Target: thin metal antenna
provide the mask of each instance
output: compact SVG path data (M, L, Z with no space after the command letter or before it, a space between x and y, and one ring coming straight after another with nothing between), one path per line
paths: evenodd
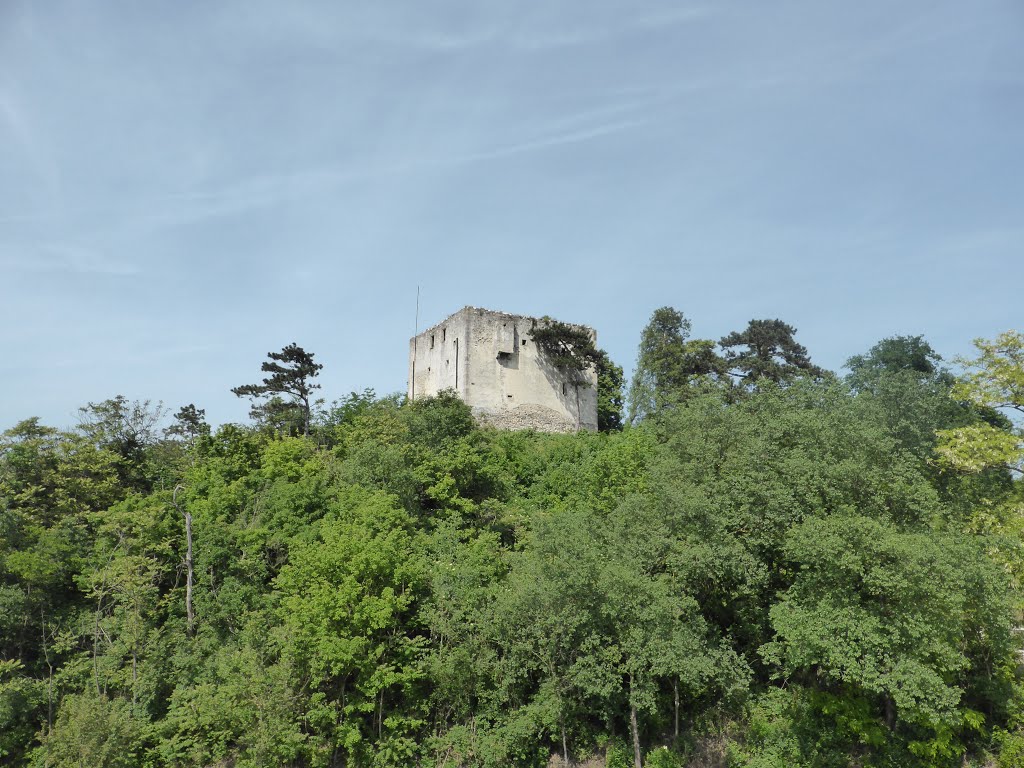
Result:
M415 378L418 343L418 324L420 297L420 288L417 284L415 318L413 344L412 375L411 373L411 395L410 400L415 400Z

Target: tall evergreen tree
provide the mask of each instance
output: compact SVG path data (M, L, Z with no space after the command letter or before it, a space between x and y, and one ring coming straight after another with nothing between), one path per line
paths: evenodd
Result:
M812 363L806 349L795 340L796 329L778 319L750 320L746 329L740 332L733 332L721 339L720 344L725 352L725 360L732 374L748 382L766 379L779 383L788 381L799 375L823 376L825 371Z
M598 382L597 386L598 404L598 431L605 432L622 429L623 391L624 376L622 367L614 363L604 350L599 350L597 369Z
M695 382L705 378L722 376L725 372L724 362L714 351L714 343L709 340L688 340L692 324L679 310L666 306L656 309L641 336L636 369L630 386L628 416L630 422L634 423L689 395Z
M174 415L174 423L163 431L166 437L178 437L183 440L191 447L199 437L208 436L211 431L209 424L205 421L205 409L197 409L195 405L191 403L180 408Z
M281 407L291 405L298 409L302 422L302 434L308 435L311 417L312 393L321 386L311 381L324 366L314 362L312 353L306 351L293 342L278 352L267 353L270 360L263 363L260 370L269 374L260 384L241 385L230 390L238 396L251 398L254 402L250 414L257 419L263 419L269 415L280 416ZM282 400L281 395L290 398L290 403Z

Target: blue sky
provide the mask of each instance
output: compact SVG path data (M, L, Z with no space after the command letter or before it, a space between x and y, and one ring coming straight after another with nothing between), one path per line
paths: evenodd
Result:
M692 318L695 337L719 338L755 317L779 317L794 325L817 363L834 369L884 336L922 333L946 357L970 351L970 339L1022 327L1021 272L1024 218L1024 6L1017 0L671 3L642 0L361 2L124 2L0 0L0 429L34 414L57 426L74 424L77 406L116 395L205 407L212 422L245 421L247 406L228 390L257 380L264 355L294 341L317 354L328 401L355 389L404 390L417 284L421 287L421 327L469 304L590 324L615 360L631 370L640 331L654 309L668 303Z

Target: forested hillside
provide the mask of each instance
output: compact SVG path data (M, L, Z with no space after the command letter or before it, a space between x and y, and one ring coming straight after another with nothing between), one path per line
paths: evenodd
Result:
M1011 332L977 345L977 359L948 367L920 336L885 339L834 374L816 367L784 322L761 320L719 341L692 340L683 314L663 307L644 331L623 416L622 370L602 359L603 432L559 435L481 430L462 401L447 395L411 403L366 391L318 407L312 397L318 365L296 344L270 356L263 383L235 388L254 401L253 423L209 429L195 404L166 419L160 406L119 397L82 407L80 426L62 431L30 418L4 431L0 444L0 762L20 766L544 766L548 764L789 767L1024 765L1024 695L1017 672L1022 546L1022 442L1011 416L1024 408L1024 336Z

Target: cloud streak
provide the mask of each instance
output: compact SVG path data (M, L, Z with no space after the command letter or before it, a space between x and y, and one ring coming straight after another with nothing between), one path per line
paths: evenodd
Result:
M646 121L641 119L631 119L611 122L579 130L555 133L519 142L445 159L440 164L456 163L460 164L486 160L497 159L562 146L582 143L620 133L644 125Z
M601 45L638 34L661 31L708 20L716 13L711 6L692 6L665 10L661 9L645 13L632 11L623 18L617 17L605 23L580 24L578 15L572 15L570 23L534 23L510 34L506 41L513 47L525 51L547 51Z
M54 201L59 200L61 195L61 177L59 169L52 157L38 137L40 132L32 123L27 112L9 88L0 89L0 125L6 128L6 132L21 157L25 158L33 174L48 197Z
M247 177L217 188L199 189L128 202L123 206L78 209L77 215L95 220L99 217L119 220L116 229L136 235L199 220L236 215L327 192L347 184L391 178L494 160L598 140L642 126L647 119L636 118L602 121L598 118L635 111L642 105L638 102L567 115L545 123L546 130L530 137L480 148L365 166L361 168L319 167ZM31 271L59 271L104 273L114 275L136 274L139 270L131 265L104 260L96 253L75 245L46 243L33 246L31 257L0 256L0 265ZM67 218L68 212L54 211L48 214L0 218L0 221L37 221ZM103 236L102 230L91 235Z
M23 248L9 244L0 248L0 269L23 272L38 273L57 273L90 274L118 276L132 276L140 274L141 269L136 265L118 261L107 258L101 253L76 244L64 243L37 243Z

